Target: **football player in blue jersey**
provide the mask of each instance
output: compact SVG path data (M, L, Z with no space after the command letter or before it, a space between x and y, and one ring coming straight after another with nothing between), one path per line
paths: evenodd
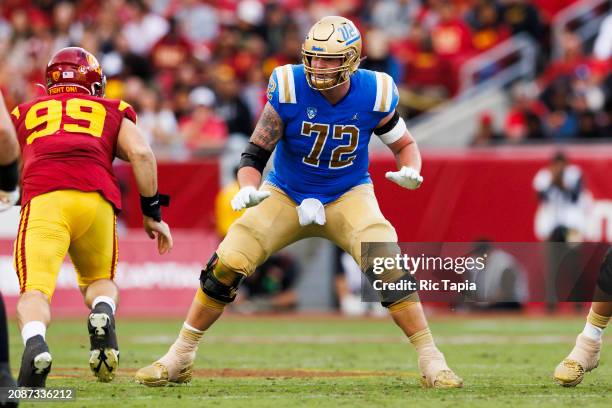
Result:
M239 284L273 253L294 242L307 237L325 237L352 255L359 264L362 258L362 242L393 242L391 253L397 249L397 233L380 211L368 171L368 143L373 133L387 144L396 157L398 171L386 173L387 179L407 189L417 189L422 183L420 153L403 120L395 110L398 100L398 91L390 75L359 69L362 39L355 25L345 17L331 16L318 21L310 30L302 48L303 64L277 67L270 78L267 93L268 101L241 160L238 180L241 188L232 201L233 210L249 209L230 228L225 238L202 272L201 283L177 340L162 358L137 372L136 379L145 385L156 386L190 381L198 343L203 334L221 315L225 306L234 300ZM404 292L391 301L383 302L394 320L416 348L423 386L439 388L461 387L463 382L449 367L434 342L416 292ZM275 149L274 168L262 183L262 174L268 160ZM396 282L404 274L402 270L386 272L385 281Z

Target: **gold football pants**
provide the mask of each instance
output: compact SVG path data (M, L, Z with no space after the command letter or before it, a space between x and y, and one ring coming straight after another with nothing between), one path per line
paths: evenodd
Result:
M397 235L394 228L384 217L380 210L371 184L365 184L355 187L325 207L326 221L325 225L312 224L305 226L300 226L296 208L297 204L281 190L268 184L263 184L262 190L271 191L271 196L255 206L250 208L236 221L232 225L217 251L220 261L231 270L248 276L273 253L296 241L310 237L320 237L328 239L353 256L357 263L361 265L361 242L397 242ZM398 250L394 245L393 252Z
M41 291L51 299L55 288L57 276L68 252L77 272L79 286L84 287L99 279L114 279L118 253L116 231L116 217L112 205L96 192L83 192L75 190L59 190L36 196L22 207L18 236L14 245L14 265L18 275L21 293L33 289Z

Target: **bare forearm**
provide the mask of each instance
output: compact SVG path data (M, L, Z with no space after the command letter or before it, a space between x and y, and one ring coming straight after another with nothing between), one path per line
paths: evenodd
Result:
M240 187L252 186L258 188L261 182L262 174L256 169L252 167L242 167L238 172L237 178L239 183Z
M158 192L157 177L157 169L155 157L152 152L148 152L134 155L129 158L136 181L137 187L140 195L147 197L152 197Z
M19 152L19 146L17 140L16 134L7 109L1 91L0 94L0 165L7 165L13 162L18 158Z
M11 131L8 131L5 129L0 128L0 166L4 166L9 164L13 162L18 158L19 152L18 144Z
M405 145L402 149L395 153L396 162L399 170L403 167L411 167L420 173L422 164L420 152L416 143L415 142L411 142Z

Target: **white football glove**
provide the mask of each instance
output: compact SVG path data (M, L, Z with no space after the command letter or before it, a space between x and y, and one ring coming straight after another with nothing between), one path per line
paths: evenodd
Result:
M268 191L258 191L255 187L251 186L247 186L240 189L236 194L231 201L231 206L234 211L239 211L245 208L248 208L257 205L272 194Z
M423 177L414 168L403 166L399 171L391 172L387 172L385 176L389 180L395 183L404 188L412 190L419 188L423 181Z
M14 191L7 192L0 189L0 212L5 211L9 209L15 205L19 199L20 195L18 186Z

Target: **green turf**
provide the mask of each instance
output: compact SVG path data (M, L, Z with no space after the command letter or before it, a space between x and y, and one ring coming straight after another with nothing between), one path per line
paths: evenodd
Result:
M432 319L432 329L449 363L465 380L465 388L458 390L424 390L419 387L415 352L389 320L360 320L280 318L229 318L221 320L207 335L199 350L196 367L202 369L224 369L346 371L373 374L361 377L319 377L295 378L288 374L243 378L198 376L190 385L160 389L147 388L134 383L129 372L151 362L166 351L180 327L180 320L119 320L118 325L123 371L113 384L97 384L86 370L88 353L86 332L83 321L56 321L48 332L48 340L54 359L54 370L48 382L48 387L72 387L76 389L77 401L66 406L91 407L195 407L215 405L225 407L294 407L305 406L328 407L344 406L385 407L514 407L521 406L556 407L573 405L579 407L612 407L612 352L604 349L600 367L575 389L563 389L552 382L551 373L558 361L566 355L583 323L581 318L530 319L522 318L473 318L460 317ZM16 371L22 347L15 326L11 325L11 353ZM60 406L56 403L29 403L22 406Z

